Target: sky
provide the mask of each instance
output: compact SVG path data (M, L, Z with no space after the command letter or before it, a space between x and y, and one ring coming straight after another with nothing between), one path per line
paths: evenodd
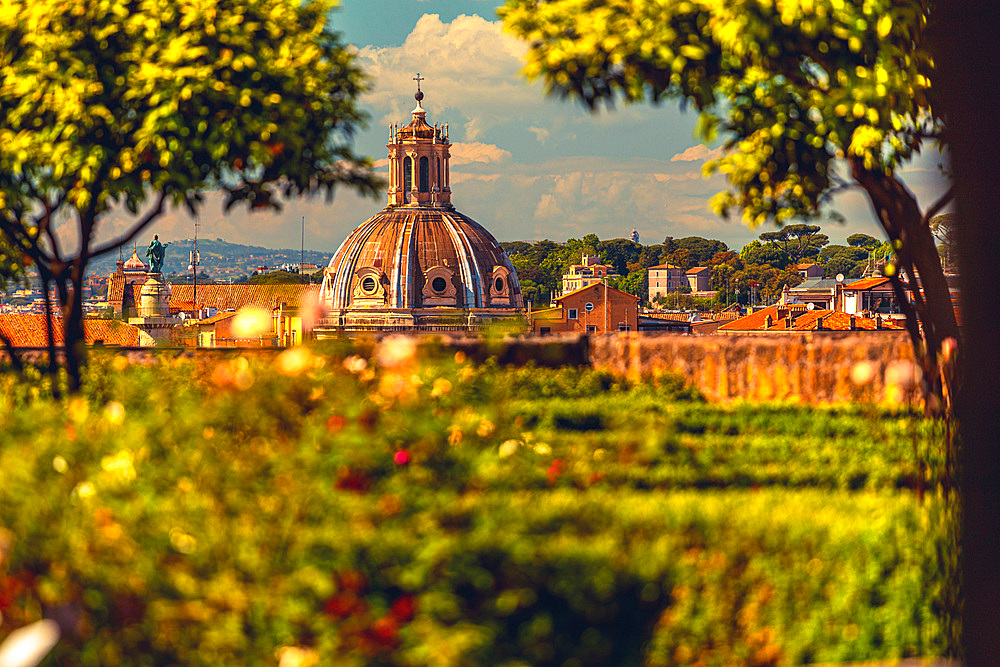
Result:
M428 123L449 123L452 143L452 201L458 210L480 222L499 240L563 240L595 233L602 239L626 237L635 227L642 243L661 243L665 237L700 236L722 240L735 250L772 227L749 229L737 217L726 222L709 211L708 200L727 186L721 176L703 179L700 167L715 152L694 138L695 113L681 111L676 103L625 105L593 114L576 102L547 98L539 82L529 83L521 74L526 46L503 31L496 15L497 0L342 0L342 8L332 16L333 25L356 50L359 62L372 79L372 89L360 102L369 115L368 128L355 137L355 152L372 157L385 174L388 124L409 122L417 71L421 76ZM303 217L306 248L333 252L353 229L385 206L385 198L362 198L341 189L330 204L322 197L289 201L280 213L236 210L223 214L220 195L211 193L200 215L202 236L275 248L298 248ZM862 233L885 238L861 192L848 190L834 201L833 208L846 218L846 223L822 223L832 243L843 243L849 234ZM913 162L900 174L925 208L945 190L938 165L943 159L932 149ZM165 239L187 238L193 234L193 220L183 211L171 210L137 242L144 246L155 232ZM109 220L102 235L108 238L127 229L128 219L122 214Z

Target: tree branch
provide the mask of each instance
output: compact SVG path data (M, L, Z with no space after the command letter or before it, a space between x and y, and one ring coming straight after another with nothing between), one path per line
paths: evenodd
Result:
M0 340L7 352L7 353L11 360L11 364L17 372L21 372L23 369L23 365L17 352L15 347L12 342L3 331L0 331Z
M90 255L91 258L96 258L113 251L123 246L134 238L144 229L158 217L162 214L166 197L166 193L160 193L154 206L150 211L123 236L118 239L118 241L109 242L96 248Z
M930 221L935 216L954 199L954 188L952 185L944 195L927 210L922 219L922 225L929 226Z

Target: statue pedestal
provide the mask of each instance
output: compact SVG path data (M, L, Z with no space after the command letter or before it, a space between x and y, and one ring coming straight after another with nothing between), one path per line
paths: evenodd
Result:
M162 345L171 343L171 332L178 320L170 316L170 309L169 304L171 293L170 286L162 281L162 273L151 273L140 291L138 307L138 317L129 318L129 323L138 327L142 333L140 339L142 346Z

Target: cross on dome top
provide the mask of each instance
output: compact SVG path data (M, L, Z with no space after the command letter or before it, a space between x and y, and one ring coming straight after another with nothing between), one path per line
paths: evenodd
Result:
M417 91L414 95L417 102L417 107L420 108L420 101L424 98L424 94L420 88L420 82L425 79L425 77L421 77L419 71L416 76L412 79L417 82Z

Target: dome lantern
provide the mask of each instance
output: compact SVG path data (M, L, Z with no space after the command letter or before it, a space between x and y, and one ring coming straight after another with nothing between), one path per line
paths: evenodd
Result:
M426 111L421 104L425 94L420 90L420 81L425 79L418 74L413 79L417 81L416 106L411 112L412 118L409 124L401 128L394 124L390 126L388 147L389 169L388 206L428 206L452 209L450 181L450 141L447 124L429 126L426 120Z

